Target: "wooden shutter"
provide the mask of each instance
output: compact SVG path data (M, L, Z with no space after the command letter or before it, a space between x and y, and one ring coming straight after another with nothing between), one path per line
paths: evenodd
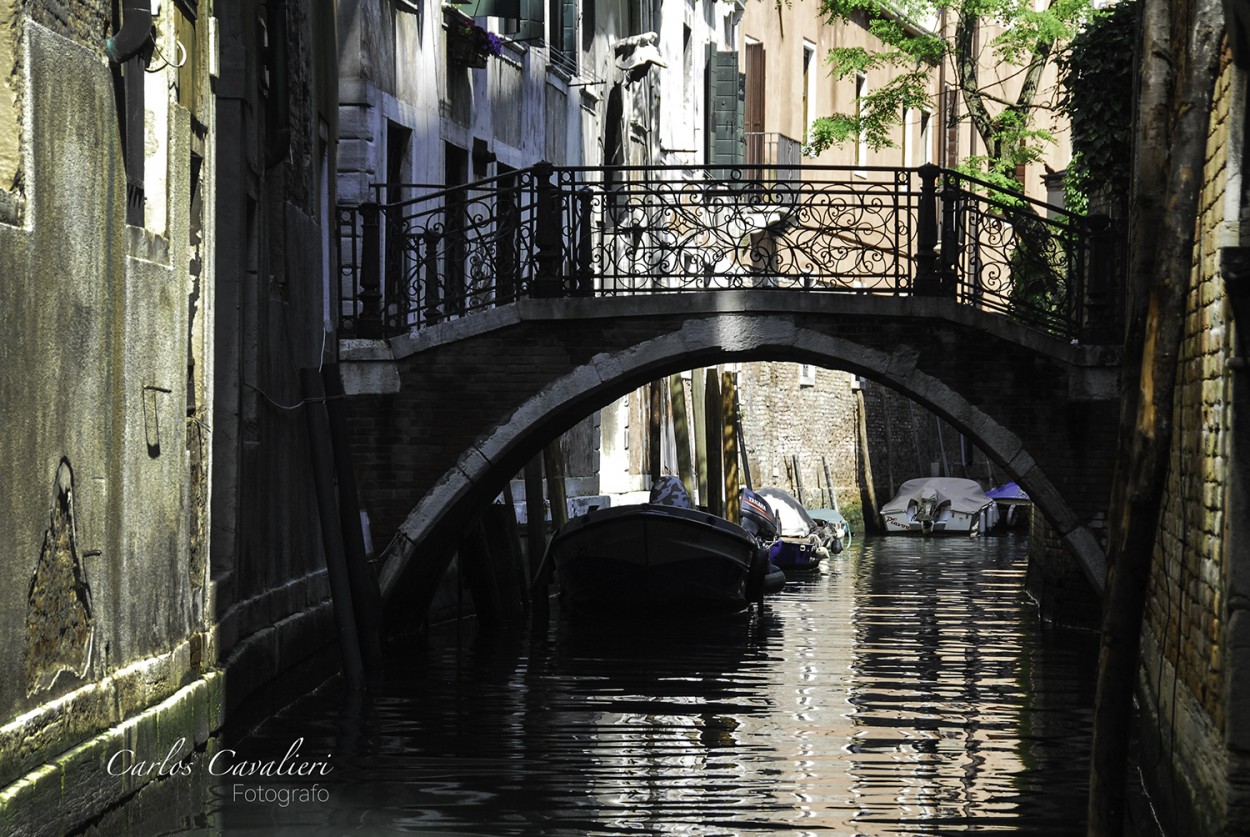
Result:
M738 54L734 51L720 51L710 48L707 72L708 100L707 160L709 164L720 166L733 166L743 161L742 135L743 131L742 84L738 71Z
M545 4L546 0L519 0L520 8L520 14L518 32L518 39L524 41L541 41L544 36Z
M743 109L744 117L745 163L764 163L764 136L765 56L763 43L747 43L745 54L745 87Z
M571 57L575 56L577 45L576 35L577 13L577 0L563 0L563 5L561 22L562 28L560 41L562 50Z
M494 17L517 20L522 18L522 0L469 0L469 2L456 4L460 10L472 17Z

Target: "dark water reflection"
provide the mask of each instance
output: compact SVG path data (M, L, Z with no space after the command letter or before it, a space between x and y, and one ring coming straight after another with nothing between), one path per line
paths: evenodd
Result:
M246 759L280 758L299 737L304 758L331 756L334 772L322 780L323 800L285 805L240 799L230 783L215 789L206 821L225 833L390 833L510 835L653 834L947 834L988 831L1043 835L1082 834L1096 645L1088 635L1043 631L1023 592L1024 539L1009 537L973 539L866 539L808 578L795 580L759 614L676 623L585 625L555 620L544 636L518 630L490 640L462 638L453 630L394 658L390 680L358 708L344 710L342 695L330 687L282 713L233 746Z

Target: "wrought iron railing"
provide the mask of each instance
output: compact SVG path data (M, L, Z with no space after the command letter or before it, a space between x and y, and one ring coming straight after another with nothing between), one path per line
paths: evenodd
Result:
M454 188L405 187L416 196L406 201L339 208L341 301L340 335L389 337L526 297L599 296L713 291L738 288L949 297L1060 336L1096 341L1111 325L1116 268L1111 226L1103 219L1086 219L931 164L917 169L772 166L702 167L557 167L542 165Z

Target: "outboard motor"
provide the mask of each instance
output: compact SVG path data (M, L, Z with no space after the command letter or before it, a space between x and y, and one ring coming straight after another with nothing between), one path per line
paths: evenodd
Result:
M779 535L779 524L773 511L765 499L755 492L748 488L742 488L740 494L740 515L741 525L758 540L764 543L772 543Z

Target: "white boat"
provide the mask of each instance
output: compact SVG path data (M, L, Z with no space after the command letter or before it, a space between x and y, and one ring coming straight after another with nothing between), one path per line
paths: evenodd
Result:
M881 518L887 533L935 534L948 533L976 535L987 531L995 525L998 514L996 504L975 481L961 478L934 478L909 479L901 486L897 495L880 509Z

